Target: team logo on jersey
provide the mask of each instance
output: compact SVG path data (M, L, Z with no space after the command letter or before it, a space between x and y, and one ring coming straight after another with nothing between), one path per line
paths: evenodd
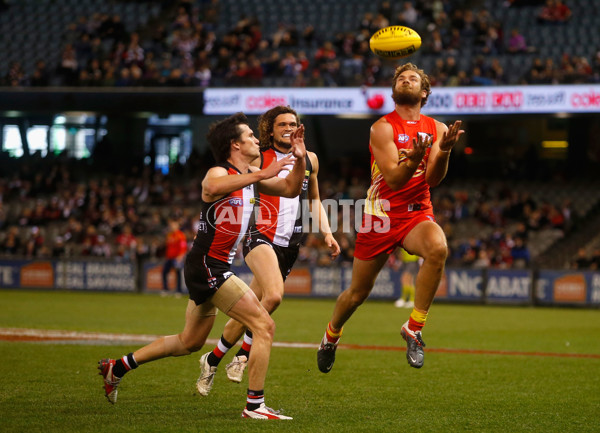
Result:
M417 135L420 140L429 142L428 148L432 146L433 139L432 141L433 135L433 134L422 132L418 132Z
M245 200L240 197L227 197L212 203L206 215L205 223L204 228L208 229L207 225L221 233L225 233L238 238L241 229L245 230L244 226L254 220L254 225L250 227L250 233L258 233L264 230L268 230L277 225L278 208L268 200L262 200L252 197ZM260 230L255 228L260 225Z
M410 138L409 135L405 134L399 134L398 137L398 142L400 143L404 143L408 142Z

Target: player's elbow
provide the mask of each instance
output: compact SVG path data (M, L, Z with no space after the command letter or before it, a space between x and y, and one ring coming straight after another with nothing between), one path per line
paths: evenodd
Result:
M383 177L386 183L391 190L396 191L400 190L406 183L406 182L401 179L392 177L391 176L387 178Z
M202 185L202 190L208 195L209 195L213 196L218 194L217 188L215 184L211 182L204 182Z
M301 184L298 186L288 186L285 190L282 195L282 197L290 198L294 198L300 195L300 194L302 190L302 186Z

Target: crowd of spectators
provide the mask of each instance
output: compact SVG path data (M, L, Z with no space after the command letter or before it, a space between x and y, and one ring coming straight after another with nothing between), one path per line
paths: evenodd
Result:
M509 75L497 55L521 55L535 52L518 28L505 29L503 23L483 7L464 7L469 2L429 1L403 1L400 13L395 14L390 0L380 0L377 13L364 13L358 26L325 41L319 29L309 24L302 28L283 21L271 34L265 34L259 18L245 15L224 34L216 35L221 11L219 0L204 1L180 0L175 2L162 2L162 14L146 27L128 32L118 14L112 15L98 13L81 17L69 25L62 36L63 48L56 70L49 69L48 64L57 59L40 59L32 73L27 74L19 62L12 63L1 84L9 86L45 86L50 84L73 86L259 86L263 85L309 87L336 86L387 85L388 77L383 76L384 62L369 51L370 34L387 25L407 25L428 36L423 39L422 55L438 58L445 65L437 65L432 74L436 86L477 86L511 83L514 71ZM560 62L549 57L536 59L531 69L516 72L521 84L600 82L600 50L594 59L565 54ZM548 0L548 4L540 10L538 21L545 23L567 23L571 15L570 9L560 0ZM467 67L457 65L456 57L464 54L464 49L473 53L472 64Z
M196 232L201 191L200 180L207 169L207 159L193 153L185 166L173 167L168 175L145 168L133 168L126 174L112 174L98 171L86 161L66 160L61 157L33 158L16 164L12 159L10 169L3 163L3 175L0 179L0 256L36 258L93 257L129 259L159 259L163 257L168 218L177 219L190 244ZM470 267L524 268L532 265L533 256L528 246L532 233L550 229L568 233L577 216L569 199L556 204L548 200L534 200L526 190L518 191L505 187L468 190L461 187L433 188L432 195L436 217L448 237L450 252L448 265ZM332 228L342 250L337 262L344 267L351 265L357 224L355 202L365 199L369 178L361 169L351 168L344 172L323 170L320 177L320 192L330 216ZM299 255L299 263L313 265L330 265L329 251L316 230L309 233ZM578 267L591 267L596 259L576 262ZM400 265L400 257L391 256L390 266ZM352 203L350 207L335 204ZM236 260L241 263L241 251ZM472 229L466 234L465 226Z
M577 252L576 258L572 261L571 266L572 269L589 270L600 270L600 248L596 248L590 253L584 248L580 248Z

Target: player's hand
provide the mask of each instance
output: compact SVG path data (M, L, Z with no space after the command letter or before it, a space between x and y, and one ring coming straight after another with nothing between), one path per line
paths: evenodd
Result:
M279 160L274 161L267 167L262 170L261 171L264 177L263 180L272 178L278 175L283 169L291 170L291 169L295 163L296 158L292 154L288 154Z
M324 240L325 244L326 244L330 251L330 256L332 260L333 260L338 257L341 251L340 247L336 240L335 239L332 234L328 233L330 234L325 235Z
M304 125L300 125L295 131L291 133L290 137L290 141L292 148L292 153L296 158L300 159L306 157L306 149L304 141L304 132L305 130Z
M414 163L415 163L415 167L418 167L426 153L427 149L431 147L433 142L433 137L424 134L420 134L417 139L413 139L413 145L412 149L400 149L399 152L405 155L406 158Z
M458 141L460 137L465 131L460 129L462 121L458 120L448 127L448 131L444 132L440 141L439 146L441 151L447 152L451 150L455 145Z

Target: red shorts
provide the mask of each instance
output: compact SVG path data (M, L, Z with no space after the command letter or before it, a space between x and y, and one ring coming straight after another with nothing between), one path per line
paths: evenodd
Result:
M372 260L382 253L389 254L393 253L396 248L403 245L405 238L412 229L418 224L424 221L435 221L432 211L409 213L406 218L385 218L369 215L364 215L363 220L363 225L357 234L355 248L354 257L367 261Z

